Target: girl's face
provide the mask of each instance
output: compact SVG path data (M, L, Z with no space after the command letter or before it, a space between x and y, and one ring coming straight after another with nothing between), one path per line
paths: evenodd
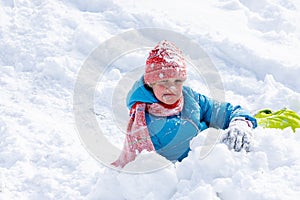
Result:
M151 84L151 86L155 95L158 100L166 104L171 105L178 101L182 95L182 90L183 82L186 80L182 79L170 78L172 79L167 79L155 82L156 83Z

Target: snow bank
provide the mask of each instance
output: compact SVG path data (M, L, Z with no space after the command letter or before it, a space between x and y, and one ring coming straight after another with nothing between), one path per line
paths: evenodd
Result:
M193 148L188 158L181 163L177 164L177 173L179 180L188 180L188 191L186 195L198 188L199 183L203 183L208 184L211 189L211 195L223 199L298 199L299 191L294 189L299 187L299 182L297 179L300 157L296 152L299 152L299 130L294 134L290 128L283 131L274 129L265 129L259 128L255 130L255 148L251 153L241 152L239 153L231 151L223 144L217 144L208 156L203 159L199 159L199 150L202 146L197 146ZM202 136L198 137L194 139L199 141L203 140ZM277 188L275 192L273 188Z
M299 195L299 171L300 155L298 155L300 142L299 130L294 134L291 129L280 130L259 128L254 131L255 137L255 142L254 149L251 153L230 151L224 144L216 143L208 154L204 158L201 152L206 138L205 133L194 138L191 152L188 157L181 162L170 166L157 172L142 175L121 173L108 170L99 178L97 183L89 195L89 199L96 199L100 196L104 198L115 199L123 198L130 199L179 199L183 198L196 199L200 198L209 199L297 199ZM131 163L131 165L139 165L144 162L138 159ZM151 154L146 154L143 156L150 156L146 159L152 158Z
M280 130L259 128L255 130L255 145L250 153L229 151L224 144L211 143L207 150L206 136L204 132L194 139L189 156L180 163L168 165L162 169L151 173L139 174L122 173L106 167L92 158L79 139L74 123L73 108L73 91L79 70L90 53L103 42L116 35L132 29L150 27L161 28L179 32L192 39L204 48L219 71L226 91L226 99L234 104L240 104L254 113L258 110L266 107L275 110L287 107L294 110L300 114L299 72L300 20L300 3L294 0L271 0L255 1L235 0L172 2L153 1L89 0L85 1L55 0L49 2L24 0L20 1L7 0L0 2L0 199L175 199L282 199L298 199L300 195L300 152L300 132L293 133L291 129ZM123 84L122 79L128 78L133 68L142 73L147 50L142 50L122 55L113 61L110 70L105 73L95 93L94 112L105 136L116 146L122 147L124 136L118 127L127 125L124 121L116 121L116 117L126 118L126 110L112 110L112 99L117 91L115 86ZM131 167L138 167L151 159L158 158L156 154L148 153L139 155L137 160L131 163ZM206 90L202 80L190 72L191 83L197 91L201 92Z

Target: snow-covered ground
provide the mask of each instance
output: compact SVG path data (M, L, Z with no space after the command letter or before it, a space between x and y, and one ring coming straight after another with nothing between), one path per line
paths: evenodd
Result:
M198 43L210 57L221 77L227 101L241 105L254 113L261 108L270 108L274 110L287 107L300 114L300 22L300 2L296 0L253 0L179 1L109 0L54 0L50 1L34 0L5 0L0 3L0 199L156 199L300 199L300 129L293 133L291 129L282 130L257 128L255 134L253 151L249 153L229 151L224 144L216 144L210 153L204 158L200 157L201 145L205 139L205 132L194 139L191 154L181 162L151 173L133 174L120 172L103 165L91 156L80 140L74 119L73 104L74 89L80 70L91 53L104 42L127 31L144 28L158 28L177 32ZM132 52L114 61L111 70L105 72L95 94L95 112L99 124L107 139L121 149L124 136L117 125L111 103L117 82L133 70L132 66L143 66L146 50ZM191 74L192 79L189 83L195 90L206 92L201 80ZM141 158L131 165L143 163ZM122 117L128 113L119 113Z

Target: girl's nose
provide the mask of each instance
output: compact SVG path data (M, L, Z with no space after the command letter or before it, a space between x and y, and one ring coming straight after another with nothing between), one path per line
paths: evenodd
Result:
M168 88L168 89L172 91L174 91L178 89L173 85Z
M175 82L173 81L169 81L166 83L166 87L169 88L173 86L175 86Z

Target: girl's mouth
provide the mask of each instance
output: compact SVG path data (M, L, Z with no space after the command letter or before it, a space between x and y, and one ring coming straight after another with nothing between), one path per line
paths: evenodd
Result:
M163 97L164 100L168 100L176 96L175 94L164 94Z

